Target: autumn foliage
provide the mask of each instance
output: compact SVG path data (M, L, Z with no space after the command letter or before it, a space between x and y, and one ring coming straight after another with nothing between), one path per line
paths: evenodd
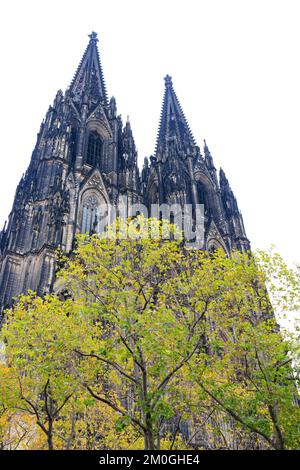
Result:
M187 249L176 235L167 241L161 238L162 224L152 219L152 237L147 221L139 216L135 221L118 223L118 229L129 231L130 236L119 238L111 228L105 237L79 235L74 255L65 258L56 285L56 294L47 295L42 298L31 292L21 297L6 314L2 329L3 359L0 369L0 446L5 449L160 449L249 448L294 449L299 447L298 364L294 338L278 328L275 315L299 308L299 271L287 267L279 255L262 252L255 254L234 252L229 257L222 250L209 254L203 251Z

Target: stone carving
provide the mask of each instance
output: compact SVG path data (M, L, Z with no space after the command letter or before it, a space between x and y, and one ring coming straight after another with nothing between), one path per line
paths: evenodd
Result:
M28 169L18 185L12 211L7 224L0 233L0 308L11 303L12 297L29 288L43 293L53 286L55 272L55 251L60 245L69 252L72 248L76 232L82 229L83 208L87 219L91 215L92 224L87 229L95 231L99 222L98 205L102 202L116 203L122 195L128 195L131 201L149 204L175 202L197 204L201 195L206 201L206 243L216 240L224 247L228 246L240 249L250 249L235 196L223 171L218 179L211 154L205 141L204 158L195 142L175 92L171 77L166 77L166 85L155 153L145 160L141 180L137 163L137 152L129 118L123 127L122 117L118 114L114 97L108 102L101 64L98 54L96 33L92 33L88 45L69 88L65 94L60 90L47 112L39 131L36 145ZM100 157L94 166L86 164L88 135L91 131L100 133L103 146ZM14 257L18 260L18 273L27 272L26 281L7 267L8 260ZM206 180L200 194L198 181Z
M104 189L103 183L101 178L99 174L95 174L90 178L86 184L87 186L94 187L98 187L100 189Z

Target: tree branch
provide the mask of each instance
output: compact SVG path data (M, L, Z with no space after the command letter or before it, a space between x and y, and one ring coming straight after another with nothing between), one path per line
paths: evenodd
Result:
M139 386L140 382L134 377L124 371L120 365L114 362L97 355L93 353L84 353L76 349L73 351L83 357L92 357L97 359L109 365L110 365L123 375L125 377Z
M62 409L70 398L73 396L73 392L67 396L60 407L56 409L56 410L53 415L53 418L56 418L58 414Z
M136 418L130 415L124 411L112 402L109 400L96 394L87 384L83 384L84 386L93 397L94 398L106 404L112 408L114 410L123 416L129 417L131 421L140 427L143 431L144 432L146 432L146 429L144 425Z
M263 432L258 429L254 426L250 424L243 420L243 419L227 406L220 400L211 392L205 388L203 384L201 382L197 381L197 382L204 391L208 395L217 403L231 416L237 421L241 424L264 438L272 447L276 449L276 446L272 439L271 439Z
M201 340L200 340L196 342L196 344L190 353L176 366L173 370L169 372L159 385L156 390L156 394L161 390L163 390L166 386L172 377L189 361L194 354L201 343ZM152 403L151 408L153 409L156 403L159 398L157 396L156 398Z

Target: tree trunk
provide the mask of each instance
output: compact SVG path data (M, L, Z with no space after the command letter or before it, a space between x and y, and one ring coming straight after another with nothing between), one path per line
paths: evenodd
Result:
M146 429L144 433L144 444L145 450L154 450L155 448L154 439L153 430L152 426L151 413L147 412L145 418L145 427Z
M146 430L144 434L144 444L145 450L154 450L155 448L153 434L151 430Z
M283 435L282 434L278 420L278 414L276 409L273 405L269 405L268 407L271 418L273 423L274 429L274 447L278 450L285 450L284 439Z
M54 450L53 441L53 421L51 420L50 419L49 423L47 436L48 450Z

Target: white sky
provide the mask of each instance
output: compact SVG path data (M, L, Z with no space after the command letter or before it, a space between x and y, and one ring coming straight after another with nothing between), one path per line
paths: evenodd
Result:
M205 137L217 167L222 166L237 197L239 206L242 211L247 233L254 247L266 248L273 242L289 262L300 261L299 236L300 120L300 0L151 0L59 0L3 0L0 4L0 100L1 106L0 225L2 226L10 211L17 183L28 166L40 124L58 88L67 89L88 42L88 34L93 30L98 31L100 53L108 94L116 97L118 109L124 119L129 114L139 154L140 167L145 155L150 155L154 150L164 87L163 77L168 73L172 76L175 90L199 146Z

